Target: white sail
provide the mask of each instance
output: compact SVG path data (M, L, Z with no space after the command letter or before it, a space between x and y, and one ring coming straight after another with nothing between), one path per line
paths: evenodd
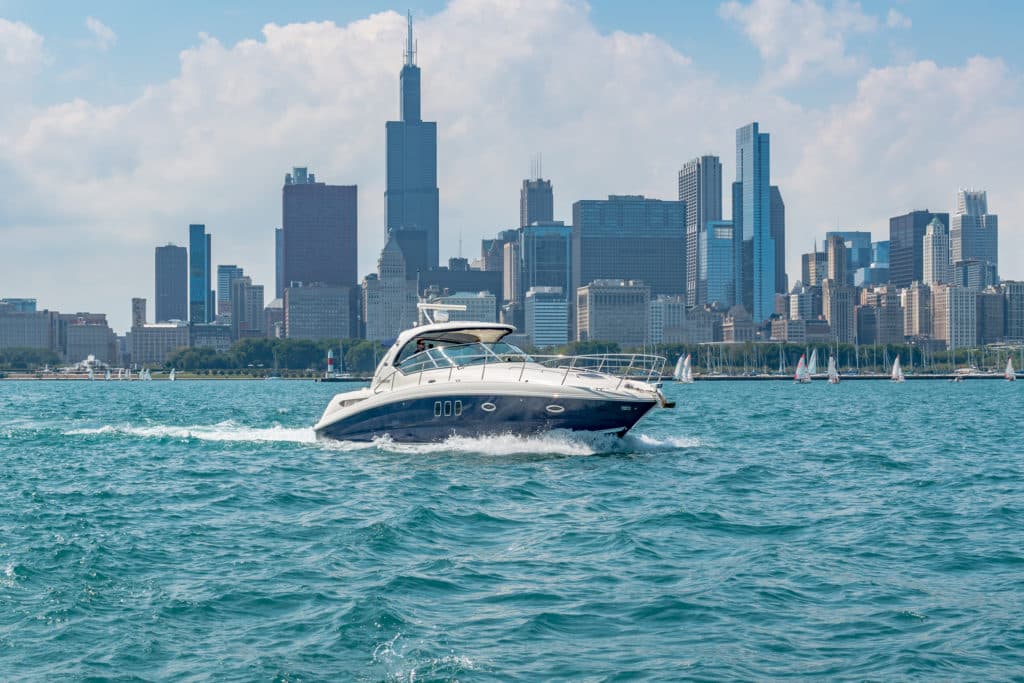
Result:
M169 375L169 381L175 381L176 375L176 369L172 368Z
M812 375L817 374L818 370L817 363L817 350L813 349L810 359L808 363L807 368L808 373Z
M898 355L897 355L892 367L891 381L901 383L905 381L905 377L900 364L900 360Z
M805 356L801 355L794 378L794 382L807 383L811 381L811 377L805 360Z
M829 359L827 372L828 376L828 382L831 384L837 384L840 380L836 364L835 357L830 355Z
M1005 379L1008 381L1016 381L1016 375L1012 360L1012 357L1008 357L1007 363L1005 371Z
M683 363L682 382L685 383L693 383L693 374L691 362L691 357L688 353L685 358Z
M681 381L683 377L683 371L684 357L681 355L677 361L673 374L673 379L677 381Z
M105 373L105 379L106 381L110 381L111 379L111 373L109 369L107 369Z

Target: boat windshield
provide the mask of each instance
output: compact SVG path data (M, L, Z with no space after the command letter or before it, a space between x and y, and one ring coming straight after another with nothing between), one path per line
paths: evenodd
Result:
M461 367L469 365L497 363L521 363L533 361L530 356L514 345L504 342L475 343L439 346L416 353L402 361L398 366L399 370L405 374L438 368Z

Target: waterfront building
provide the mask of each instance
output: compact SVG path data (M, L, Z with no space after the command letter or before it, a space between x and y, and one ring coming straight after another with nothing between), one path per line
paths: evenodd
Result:
M812 320L778 318L771 320L771 340L789 343L829 343L833 341L830 326L826 320Z
M520 275L520 245L518 241L505 242L503 247L502 292L502 301L507 302L521 302Z
M821 287L811 287L798 282L789 296L789 318L795 320L813 320L823 316Z
M466 306L466 311L448 311L448 321L454 321L497 322L497 307L496 297L493 293L484 291L478 292L458 292L446 294L440 294L432 290L427 297L429 302L450 305L459 305ZM426 320L421 317L421 322L425 324Z
M995 264L979 259L970 259L965 261L958 261L953 264L951 282L976 292L980 292L987 287L998 284L998 278Z
M163 322L173 320L189 320L189 300L188 295L189 275L188 252L187 248L170 244L155 248L155 322Z
M137 366L156 365L161 365L165 363L169 355L178 349L190 346L190 325L184 321L170 321L133 327L130 334L132 363Z
M485 291L494 295L496 303L501 301L503 297L503 271L483 271L470 269L465 259L459 259L451 258L447 267L435 268L419 274L417 291L421 294L428 289L433 288L442 293L446 292L474 292ZM406 253L403 246L402 252Z
M756 337L756 327L749 313L740 303L731 308L724 316L722 324L722 341L731 343L752 342Z
M736 267L735 228L732 221L719 221L710 221L702 231L698 233L698 267L696 300L700 306L710 304L722 309L728 309L737 302L735 289L736 283L735 273Z
M217 287L216 291L217 311L217 315L223 317L230 318L232 311L232 282L237 279L244 278L244 269L235 265L217 265Z
M951 268L948 229L937 219L932 219L926 228L926 233L923 239L923 281L924 285L947 284L951 282Z
M758 123L754 122L736 130L736 167L737 179L733 186L733 217L737 254L734 262L736 270L736 299L750 312L755 324L768 319L774 311L774 294L776 290L776 246L771 227L770 155L769 134L760 132Z
M284 316L283 299L276 298L267 304L264 310L264 324L265 336L272 339L280 338L284 338Z
M932 338L944 342L947 349L975 347L977 343L977 302L976 293L963 287L955 285L936 285L931 287L932 299Z
M237 339L266 336L266 330L264 312L264 285L254 285L250 277L243 276L231 280L230 289L231 331L233 338Z
M928 223L937 218L945 227L950 225L948 213L933 213L925 209L890 218L889 236L890 248L890 283L897 287L905 287L916 281L923 282L923 242Z
M378 260L377 273L369 275L364 279L362 286L362 307L366 338L375 341L384 341L396 338L399 333L417 322L417 281L415 277L409 279L404 251L396 238L397 232L391 232Z
M140 327L146 323L147 319L147 300L144 298L140 298L136 297L131 299L131 328Z
M618 343L625 346L642 346L647 340L649 304L651 291L642 281L601 279L578 288L576 292L577 339L581 341L591 340Z
M208 348L220 353L225 353L229 351L234 340L231 326L220 323L212 323L210 324L194 324L190 326L189 337L189 343L192 348Z
M0 312L10 312L33 313L37 311L37 300L33 298L0 298Z
M994 287L990 287L976 295L977 323L976 339L979 345L992 344L1003 340L1005 335L1005 316L1006 302L1002 292Z
M689 308L685 297L660 295L650 299L648 321L648 343L652 344L671 343L685 343L687 335L688 320L687 313Z
M0 306L0 349L13 348L23 348L46 349L63 356L64 343L63 326L58 312L31 310L20 310L13 305ZM23 305L22 309L28 307Z
M834 235L827 238L825 248L827 256L827 279L833 280L837 284L846 286L852 284L851 272L848 263L848 251L846 243L842 236Z
M701 270L700 236L707 228L709 222L722 220L722 169L720 160L718 156L705 155L686 162L678 172L678 200L686 204L686 299L689 306L702 305L708 301L699 296L698 274Z
M303 167L296 167L286 175L282 191L282 285L289 288L295 283L320 283L329 287L352 287L357 281L358 213L358 188L354 185L330 185L317 181L315 175Z
M1003 294L1005 299L1005 339L1018 342L1024 341L1024 281L1003 281L999 287Z
M953 262L976 260L989 265L995 274L994 279L998 279L998 216L988 213L987 191L960 190L957 194L957 208L949 224L951 258Z
M540 286L528 288L524 298L525 330L533 345L540 348L564 345L568 340L569 321L568 316L569 307L566 297L566 291L560 287Z
M697 344L723 341L722 336L723 313L708 306L688 308L682 337L679 341L686 344Z
M890 286L877 286L869 289L861 290L861 297L860 304L866 306L873 306L879 310L876 319L877 324L875 338L879 344L901 344L904 339L904 314L900 290Z
M189 224L189 321L198 324L213 322L215 316L214 293L212 288L211 253L211 235L206 232L205 225L201 224Z
M567 226L561 221L549 221L547 222L536 222L518 230L520 266L520 288L525 291L531 288L550 287L562 288L563 293L570 291L572 284L572 226Z
M802 254L801 258L802 272L802 282L804 286L811 287L820 287L822 282L828 275L828 256L826 252L818 252L815 246L814 252Z
M520 231L516 229L499 231L495 238L486 238L481 240L481 258L482 264L479 270L503 272L504 268L504 245L510 242L518 242L520 239Z
M910 286L900 290L901 306L904 312L904 337L915 339L928 338L932 335L932 315L931 292L929 287L919 282L913 282Z
M285 335L288 339L302 339L313 340L350 338L355 336L353 332L357 325L356 307L354 305L353 288L318 284L301 286L290 286L285 288L284 311Z
M82 361L92 354L98 361L107 365L116 365L118 358L117 337L108 324L105 314L74 313L76 314L63 314L59 317L65 322L64 333L65 351L62 355L70 363Z
M785 254L785 206L778 186L772 185L770 189L770 233L774 243L775 261L775 293L786 293L788 289L788 276L786 271Z
M283 299L283 294L285 285L284 274L284 234L282 228L275 228L275 299Z
M640 195L610 195L607 200L581 200L573 204L571 276L574 284L573 291L595 280L641 280L652 294L685 295L686 206L684 202L648 199Z
M439 190L437 184L437 123L421 120L421 72L416 62L411 13L408 18L408 30L404 64L400 76L400 120L386 122L386 225L389 233L407 229L423 230L426 240L425 263L429 269L439 266Z
M855 297L856 290L853 286L842 284L831 279L826 279L822 285L822 302L823 312L828 323L834 340L843 343L851 343L855 341L856 330L854 313Z
M551 181L540 178L538 173L536 179L523 179L520 195L520 228L539 222L553 222L553 191Z

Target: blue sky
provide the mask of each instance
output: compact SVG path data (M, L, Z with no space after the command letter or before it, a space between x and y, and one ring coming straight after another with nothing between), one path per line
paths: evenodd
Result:
M708 152L720 155L731 181L735 129L755 118L772 136L772 174L786 200L789 279L799 278L799 254L831 228L865 228L884 239L889 216L916 208L951 210L957 187L988 188L990 209L1001 216L1002 273L1024 278L1024 240L1015 226L1024 210L1024 136L1009 134L1024 116L1024 53L1017 34L1024 23L1024 4L1013 2L730 0L719 2L576 2L572 0L453 0L414 4L424 87L424 117L438 121L443 254L474 253L478 239L515 224L518 186L534 151L543 151L545 173L555 184L557 217L569 219L572 201L622 192L674 199L675 173L684 160ZM239 263L261 283L273 282L272 231L280 222L280 181L291 165L309 165L322 180L360 186L360 271L372 272L383 240L383 126L396 112L404 7L368 2L139 3L135 2L46 3L0 0L0 85L8 97L0 116L0 180L9 189L0 207L0 239L23 255L0 272L0 296L35 296L50 309L107 311L119 330L126 326L130 296L152 296L152 247L170 241L182 243L188 222L205 222L213 234L215 263Z

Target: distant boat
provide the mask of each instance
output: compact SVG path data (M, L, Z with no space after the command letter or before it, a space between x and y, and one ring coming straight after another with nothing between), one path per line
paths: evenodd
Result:
M900 362L899 356L897 355L892 367L891 381L898 383L903 383L905 380L905 376L901 367Z
M794 382L801 383L811 383L811 375L806 364L804 355L801 355L798 364L794 378Z
M688 384L694 382L690 354L686 354L684 358L682 355L677 363L674 375L674 379L679 382Z
M106 381L110 381L111 379L111 373L109 369L107 369L105 373L105 379Z
M680 355L675 366L673 373L673 379L676 381L681 381L683 376L684 356Z
M1008 357L1007 364L1005 370L1005 379L1008 381L1016 381L1016 373L1012 361L1012 357Z
M807 365L807 370L809 374L813 376L818 373L817 354L817 350L813 349L810 359Z
M836 364L835 357L830 354L827 372L829 384L839 384L840 379Z
M174 368L173 367L169 374L169 381L175 381L176 377L176 369Z

